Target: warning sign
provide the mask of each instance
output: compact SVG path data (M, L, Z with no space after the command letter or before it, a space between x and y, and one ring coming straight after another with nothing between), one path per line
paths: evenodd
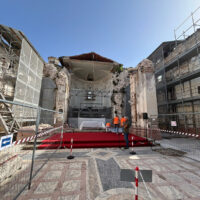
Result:
M177 125L176 121L171 121L171 125L172 127L176 127Z

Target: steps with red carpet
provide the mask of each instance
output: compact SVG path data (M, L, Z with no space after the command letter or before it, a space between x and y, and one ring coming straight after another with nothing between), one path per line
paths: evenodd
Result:
M64 133L63 136L63 140L61 148L70 148L71 140L72 137L73 139L73 148L89 148L118 147L124 147L126 146L125 142L124 137L122 134L118 134L109 132L78 132L76 133ZM38 147L38 149L55 149L59 147L60 145L61 139L61 135L62 134L58 133L42 141L42 145L41 143ZM129 146L131 146L132 140L131 138L134 137L134 146L150 146L151 144L144 138L131 134L129 134Z

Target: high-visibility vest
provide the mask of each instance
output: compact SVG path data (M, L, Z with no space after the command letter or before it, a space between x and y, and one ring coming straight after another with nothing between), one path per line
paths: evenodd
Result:
M123 127L126 121L126 118L121 118L121 127Z
M119 124L119 118L118 117L114 117L114 124Z
M111 123L106 123L106 127L111 127Z

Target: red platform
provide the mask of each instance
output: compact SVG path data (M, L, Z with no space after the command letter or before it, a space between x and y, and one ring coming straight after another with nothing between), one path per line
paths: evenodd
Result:
M124 138L125 137L121 134L117 135L116 133L106 132L78 132L74 133L64 133L63 136L63 140L61 148L70 148L70 142L72 137L73 139L73 148L90 148L111 147L124 147L126 146ZM59 147L60 145L61 139L61 135L62 134L58 133L42 141L42 145L41 143L38 147L38 149L55 149ZM129 134L129 146L133 145L132 144L132 136L134 139L134 146L150 146L150 143L144 138L137 136L133 134Z

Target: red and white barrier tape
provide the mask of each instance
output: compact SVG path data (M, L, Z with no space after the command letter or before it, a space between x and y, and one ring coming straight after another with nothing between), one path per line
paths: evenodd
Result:
M200 134L195 134L182 132L178 131L174 131L162 129L152 129L152 130L165 132L170 133L172 133L180 135L184 135L193 137L197 138L200 137Z
M135 200L138 200L138 183L139 171L139 167L136 167L135 170Z
M15 145L24 143L29 141L35 139L36 136L32 136L30 137L24 138L17 141L15 141L11 144ZM37 138L38 136L38 138L43 136L51 132L59 129L63 127L61 126L59 127L57 127L44 132L38 134Z

